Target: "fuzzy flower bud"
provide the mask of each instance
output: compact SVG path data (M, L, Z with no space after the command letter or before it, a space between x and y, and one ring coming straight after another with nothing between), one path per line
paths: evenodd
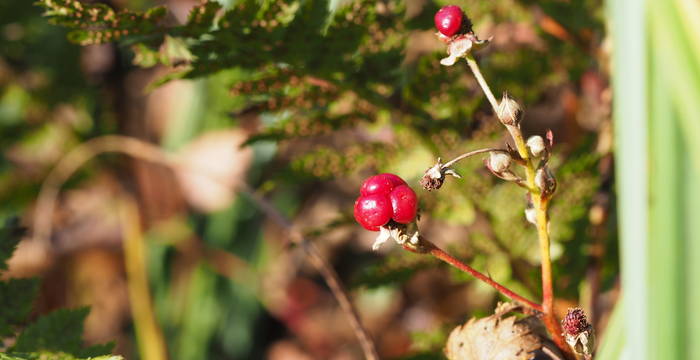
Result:
M496 173L501 173L508 169L511 163L511 158L508 154L504 153L496 152L491 152L489 159L489 164L490 169Z
M540 136L534 135L536 136L531 136L527 141L527 145L531 152L533 156L538 157L543 154L546 148L545 149L545 144L543 138Z
M497 111L497 115L500 121L505 125L517 126L520 122L520 120L522 113L521 109L518 103L506 94L504 94L502 99L499 104Z

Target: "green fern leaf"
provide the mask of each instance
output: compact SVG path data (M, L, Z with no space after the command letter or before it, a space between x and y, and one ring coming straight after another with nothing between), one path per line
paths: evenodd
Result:
M0 230L0 271L7 270L7 265L6 263L12 255L16 247L25 231L19 224L19 220L16 218L11 218L5 222L4 226Z
M13 334L13 327L20 325L25 321L31 312L33 301L38 291L39 283L38 279L15 279L5 282L0 282L0 337L5 336L9 336Z
M81 338L83 330L83 323L89 312L89 308L80 308L78 309L61 309L39 318L36 322L28 326L18 337L16 343L12 348L12 352L36 352L40 351L61 352L72 354L79 357L93 357L107 354L112 350L113 344L98 345L87 348L83 348L83 343Z

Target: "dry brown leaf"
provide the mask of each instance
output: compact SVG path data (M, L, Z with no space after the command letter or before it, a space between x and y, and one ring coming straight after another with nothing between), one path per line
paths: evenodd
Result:
M180 158L176 173L183 190L185 197L192 206L203 212L210 212L224 209L230 204L234 196L234 189L245 178L252 161L252 151L250 147L240 147L247 137L243 132L238 130L227 130L207 133L194 140L181 151Z
M445 349L446 356L451 360L527 360L534 359L538 350L543 346L541 337L537 333L532 322L526 319L518 319L514 316L503 318L506 314L517 308L517 304L503 303L497 307L494 315L480 319L471 318L466 324L456 327L449 336Z

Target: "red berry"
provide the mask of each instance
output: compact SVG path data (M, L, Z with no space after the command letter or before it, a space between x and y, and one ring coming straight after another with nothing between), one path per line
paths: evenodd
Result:
M388 196L391 202L392 210L392 219L399 223L406 224L414 221L417 213L417 197L414 191L407 185L397 186Z
M388 173L384 173L379 175L387 177L391 180L395 187L398 186L402 185L406 185L406 183L403 179L398 176L394 174Z
M379 231L379 227L388 223L392 216L392 209L391 202L386 194L370 194L372 195L361 196L356 200L354 208L354 218L365 228L372 231Z
M457 33L460 28L462 24L463 18L463 13L460 7L455 5L450 5L442 8L436 13L434 19L435 25L439 32L444 35L449 37Z
M405 182L399 177L393 174L384 173L386 174L380 174L370 177L364 181L361 187L361 195L384 194L388 194L397 186L405 184Z

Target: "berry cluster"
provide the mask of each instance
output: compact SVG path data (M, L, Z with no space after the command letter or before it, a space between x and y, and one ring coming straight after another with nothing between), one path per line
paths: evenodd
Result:
M408 186L404 180L393 174L386 173L373 176L365 180L360 189L361 194L355 202L354 211L354 216L358 223L368 230L375 231L379 231L380 227L386 225L391 220L403 224L407 224L414 221L417 213L417 197L414 191Z

